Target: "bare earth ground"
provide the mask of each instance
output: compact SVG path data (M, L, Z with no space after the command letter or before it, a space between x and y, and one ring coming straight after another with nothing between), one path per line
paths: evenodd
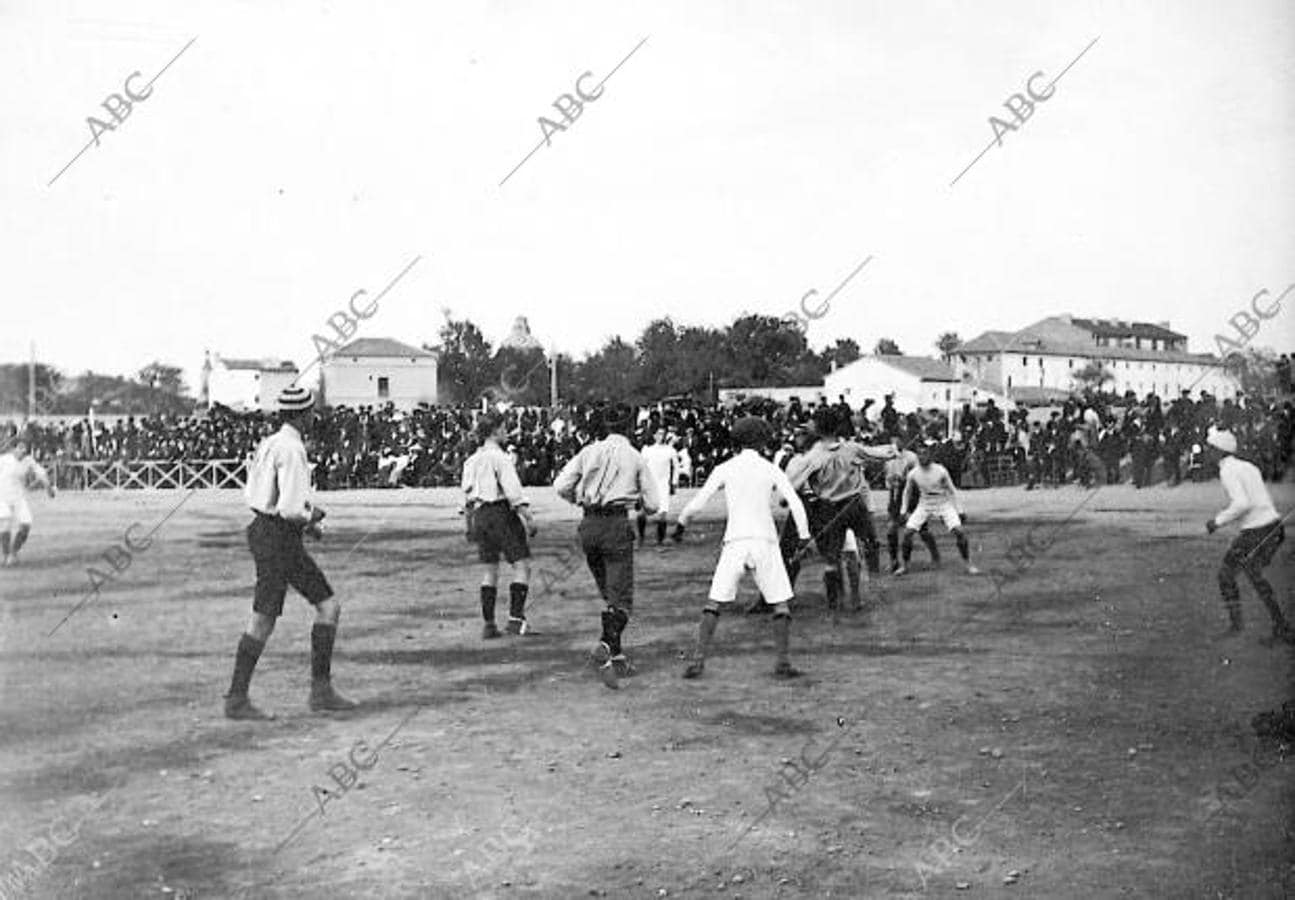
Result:
M832 617L823 608L819 563L805 568L792 652L807 677L775 683L767 617L725 615L705 679L682 682L680 655L690 644L717 550L718 523L702 523L683 545L639 552L637 612L626 637L641 672L611 693L584 664L598 625L592 580L582 565L565 575L577 515L547 491L534 491L540 523L533 619L542 637L481 642L475 564L456 512L456 491L397 491L323 495L332 531L315 552L346 605L334 668L338 688L364 703L358 714L329 718L307 713L309 607L292 597L253 682L253 698L281 717L270 723L227 723L219 711L254 580L242 533L247 517L237 492L198 492L156 531L153 545L52 635L48 634L87 591L87 569L133 520L150 530L182 495L143 492L34 498L38 525L20 568L0 572L0 895L51 897L899 897L920 895L1050 897L1278 897L1295 895L1295 761L1251 733L1250 716L1295 696L1291 649L1261 645L1268 619L1245 584L1246 634L1228 643L1213 640L1226 623L1213 576L1229 537L1205 535L1202 522L1223 500L1218 483L1178 487L981 491L966 494L976 558L1008 580L962 575L951 539L937 526L946 566L931 572L920 544L912 577L873 583L874 612ZM1291 610L1293 539L1269 571ZM1007 551L1040 522L1031 559ZM350 755L369 766L346 793L328 773L349 785ZM1280 509L1291 509L1295 488L1276 489Z

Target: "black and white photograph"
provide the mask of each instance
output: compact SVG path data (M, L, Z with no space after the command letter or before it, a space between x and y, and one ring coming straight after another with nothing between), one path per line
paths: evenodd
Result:
M0 142L0 236L7 297L0 305L0 900L838 898L1136 898L1278 900L1295 896L1295 8L1288 0L665 1L0 0L0 78L13 89Z

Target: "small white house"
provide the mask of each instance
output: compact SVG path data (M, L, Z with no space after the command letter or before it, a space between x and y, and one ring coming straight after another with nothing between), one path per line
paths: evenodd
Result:
M831 401L842 395L848 405L857 411L868 398L877 401L869 412L874 416L878 413L887 394L894 394L894 407L901 413L933 409L945 412L951 405L961 405L963 392L962 381L950 365L934 358L891 355L868 355L826 374L823 391Z
M238 411L272 411L277 409L277 398L282 389L292 384L298 376L298 368L290 361L260 360L226 358L207 352L201 375L201 389L203 404L208 407L219 404Z
M324 403L329 406L383 406L391 402L398 410L410 411L420 403L437 404L438 358L435 353L420 349L389 338L360 338L326 356L321 367L320 385Z

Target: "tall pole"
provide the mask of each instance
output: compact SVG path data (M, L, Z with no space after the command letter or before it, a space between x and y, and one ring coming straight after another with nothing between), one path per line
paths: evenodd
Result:
M555 408L558 404L558 356L556 348L552 348L550 355L550 406Z
M30 345L29 379L28 402L28 421L30 421L35 414L35 369L36 361L34 340Z

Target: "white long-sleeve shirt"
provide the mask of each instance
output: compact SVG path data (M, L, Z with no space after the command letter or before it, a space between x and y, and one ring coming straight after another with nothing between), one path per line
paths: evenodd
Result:
M1263 482L1259 469L1249 462L1228 454L1219 463L1220 480L1229 497L1229 505L1215 516L1214 523L1220 527L1238 518L1241 530L1266 526L1280 519L1270 494Z
M245 496L248 505L255 511L298 523L310 521L312 505L310 501L310 470L305 447L301 436L295 428L285 422L280 430L262 441L249 465Z
M11 503L21 498L30 485L43 486L47 487L49 483L46 471L29 454L20 459L12 451L0 455L0 501Z
M811 537L805 508L785 473L751 449L744 449L740 454L716 467L701 489L685 507L679 517L679 523L686 526L691 518L700 512L717 491L724 489L727 508L727 522L723 542L743 539L778 540L770 504L770 493L776 489L787 503L800 537L806 540Z

